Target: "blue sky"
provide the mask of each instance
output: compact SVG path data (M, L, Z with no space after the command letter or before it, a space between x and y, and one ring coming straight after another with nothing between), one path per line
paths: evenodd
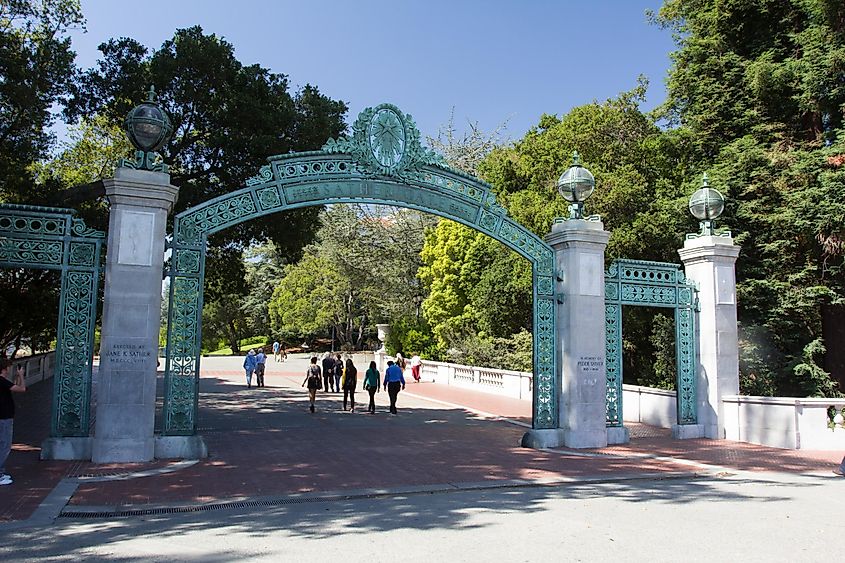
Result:
M78 64L85 69L97 62L99 43L113 37L130 36L151 48L157 48L179 28L200 24L206 32L222 36L235 46L237 58L246 64L256 63L289 77L292 86L317 85L323 93L349 103L349 123L363 108L390 101L414 117L423 135L434 136L455 107L455 125L460 129L470 120L489 132L507 119L506 137L518 139L545 113L564 114L575 106L610 97L635 86L637 75L644 74L651 80L645 109L653 108L665 99L664 81L674 46L669 32L647 23L645 10L659 8L661 0L451 0L404 1L362 0L227 0L146 0L142 3L111 0L81 0L88 31L72 33Z

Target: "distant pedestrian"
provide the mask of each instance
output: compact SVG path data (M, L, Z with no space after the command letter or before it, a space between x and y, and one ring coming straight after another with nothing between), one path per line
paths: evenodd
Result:
M393 414L397 414L396 403L400 389L404 390L405 386L405 382L402 369L392 361L388 361L388 367L385 373L384 382L384 387L387 391L390 398L390 412Z
M13 481L12 477L6 473L5 465L11 450L13 435L13 424L15 407L12 393L26 392L23 365L18 365L13 383L7 379L12 362L4 357L0 361L0 485L11 485Z
M311 358L309 367L306 371L306 377L302 384L303 387L307 385L309 396L310 410L311 414L315 412L316 391L322 387L321 379L322 379L320 366L316 365L318 360L316 356Z
M414 354L411 359L410 362L413 377L416 383L419 383L421 378L421 359L418 354Z
M838 468L836 468L832 471L836 474L841 476L845 476L845 458L844 456Z
M281 346L279 342L275 340L272 346L272 349L274 357L274 361L277 362L280 360L280 352Z
M324 391L329 392L330 388L333 393L335 388L334 383L334 370L335 360L330 352L325 352L322 360L323 386Z
M344 369L344 364L341 357L341 353L337 353L335 358L334 369L334 389L339 393L341 390L341 380L343 375Z
M357 386L357 369L350 357L346 361L344 377L343 392L344 392L343 405L344 412L346 409L348 396L351 407L351 412L354 412L355 404L354 394Z
M246 379L248 386L248 388L251 387L252 376L256 368L256 355L254 350L250 349L246 356L243 364L246 374Z
M369 398L368 413L375 413L375 393L379 391L380 385L380 375L377 369L375 361L371 361L368 369L365 374L363 385L363 389L369 393Z
M265 387L265 382L264 378L267 359L262 347L257 350L259 350L255 357L256 361L255 373L257 380L257 387Z
M403 372L403 374L406 367L406 360L402 354L401 352L397 352L394 362Z

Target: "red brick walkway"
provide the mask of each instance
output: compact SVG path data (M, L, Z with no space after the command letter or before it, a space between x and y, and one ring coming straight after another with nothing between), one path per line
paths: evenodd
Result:
M69 503L76 506L104 506L203 502L307 492L523 480L547 480L630 477L695 470L685 460L743 470L828 473L841 456L839 452L790 451L723 441L699 440L673 441L663 431L632 426L632 435L649 436L596 453L624 456L595 455L584 457L584 452L527 450L518 445L525 428L476 414L482 412L530 423L530 403L431 383L409 384L399 399L399 416L386 414L387 393L378 393L378 414L365 414L366 393L356 393L359 409L355 414L341 410L339 394L319 393L317 414L309 414L300 374L284 371L289 364L268 364L267 388L245 388L240 371L202 371L198 427L208 446L210 457L184 469L148 477L108 482L82 482ZM0 490L0 520L26 519L62 477L166 467L169 463L96 465L83 462L38 462L38 446L48 433L51 388L45 384L43 389L33 388L19 403L14 449L8 465L17 482ZM456 408L442 403L468 407Z

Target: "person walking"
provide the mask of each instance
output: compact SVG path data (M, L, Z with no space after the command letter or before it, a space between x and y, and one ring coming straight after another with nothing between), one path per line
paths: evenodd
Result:
M13 484L13 478L5 471L5 465L11 450L13 435L13 424L15 407L12 393L26 392L23 364L17 367L14 382L8 381L8 374L13 362L3 357L0 361L0 486Z
M410 362L413 377L416 383L419 383L421 378L421 359L418 354L414 354L411 359Z
M265 379L264 379L266 363L267 358L262 347L257 350L259 350L255 357L256 362L255 373L257 380L257 387L265 387Z
M392 361L388 361L388 367L386 370L384 380L384 387L387 391L390 399L390 410L391 414L397 414L396 403L400 389L404 390L405 386L405 382L402 369Z
M355 408L355 402L354 395L357 384L357 369L350 357L346 361L343 389L344 394L343 403L343 409L346 410L348 395L351 405L351 412L354 412Z
M341 353L337 353L335 358L334 369L334 389L339 393L341 390L341 379L343 375L344 369L344 364L341 357Z
M333 393L335 388L334 383L334 370L335 360L330 352L325 352L322 359L323 387L324 391L329 392L330 388Z
M273 353L275 362L278 362L280 358L280 344L278 341L274 341L272 348Z
M375 414L375 393L379 391L380 385L380 375L377 369L375 361L371 361L368 370L366 371L363 383L363 389L369 393L369 399L368 412Z
M306 371L306 377L302 384L303 388L307 384L308 393L309 393L310 412L314 414L315 410L316 391L322 387L321 380L322 379L321 368L317 364L317 357L315 356L311 358L309 367Z
M243 366L245 370L247 384L249 389L251 386L252 376L256 368L256 355L254 350L250 349L247 354L244 361Z

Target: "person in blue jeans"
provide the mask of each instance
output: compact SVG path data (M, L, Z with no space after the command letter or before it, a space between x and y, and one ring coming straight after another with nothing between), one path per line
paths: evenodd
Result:
M256 365L255 368L255 373L257 380L257 387L265 387L264 379L266 364L266 356L262 348L259 348L257 353L255 356Z
M15 407L12 395L13 393L26 391L23 366L19 365L16 372L14 384L7 379L8 372L12 365L10 360L3 357L0 361L0 485L11 485L13 481L12 477L5 472L5 464L10 453L13 439L13 423Z
M405 386L405 382L402 369L392 361L387 362L388 367L385 373L384 382L384 387L387 391L390 399L390 410L391 414L397 414L396 403L400 389L404 390Z
M252 375L256 368L257 364L255 351L251 349L246 356L243 365L245 372L248 388L251 387Z

